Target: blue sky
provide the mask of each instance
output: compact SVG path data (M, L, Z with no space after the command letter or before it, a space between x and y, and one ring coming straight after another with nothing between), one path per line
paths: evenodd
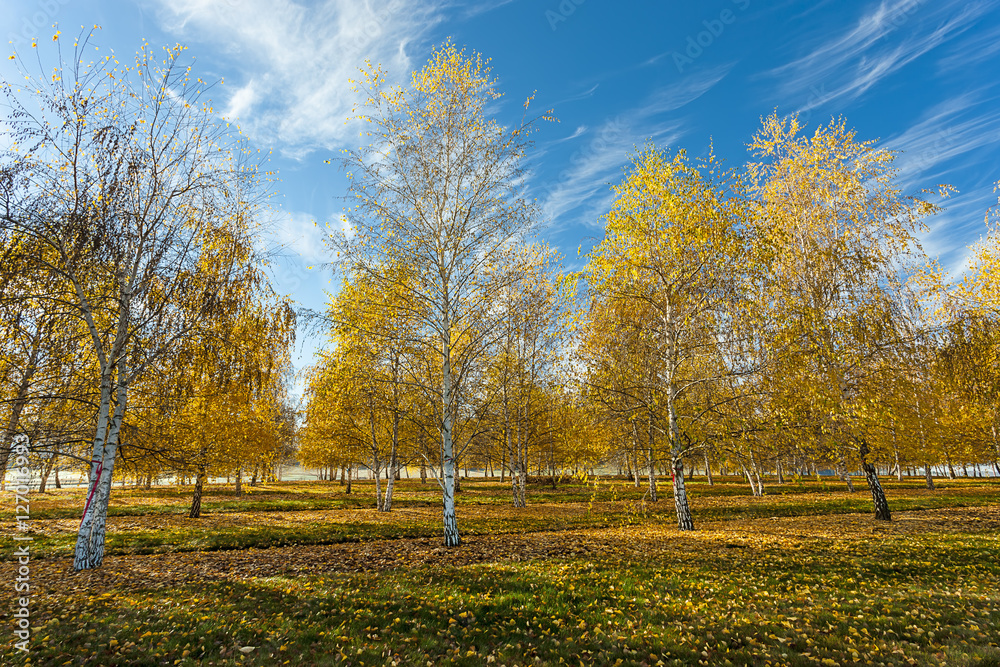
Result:
M122 56L135 52L143 38L154 44L186 44L201 78L226 80L215 92L216 107L238 121L259 148L272 151L271 166L279 171L275 242L287 247L273 271L279 289L309 307L322 308L331 277L319 267L325 258L318 224L338 224L345 179L335 166L324 164L356 141L357 127L345 122L354 99L348 82L366 57L384 65L394 80L404 80L446 38L489 57L505 97L496 110L501 122L520 120L524 98L536 91L536 109L554 108L558 123L544 123L536 136L529 183L547 225L540 235L565 253L567 265L578 265L577 247L588 250L602 235L601 215L611 203L609 184L619 181L630 152L647 141L703 155L711 142L717 155L736 166L748 159L745 146L764 115L797 113L812 127L840 114L863 137L899 151L900 181L909 192L947 182L959 190L923 238L925 249L953 272L961 272L969 246L984 232L983 215L996 198L992 190L1000 169L1000 3L935 0L874 0L805 2L749 0L603 2L599 0L485 0L481 2L225 0L0 0L1 28L18 51L30 50L31 37L51 38L53 23L69 37L83 25L101 25L96 42ZM299 365L307 363L315 344L307 340L301 348ZM9 79L13 71L5 58L0 73Z

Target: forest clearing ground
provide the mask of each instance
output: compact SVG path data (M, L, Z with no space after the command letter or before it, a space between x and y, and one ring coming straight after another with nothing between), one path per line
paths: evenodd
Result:
M68 588L82 588L95 595L123 585L147 588L160 588L212 580L251 580L265 577L370 572L429 566L460 567L481 563L592 556L597 559L643 560L729 557L735 553L737 561L776 550L817 552L862 549L896 539L968 534L994 539L1000 557L1000 506L898 512L892 523L877 522L869 515L849 514L704 522L696 532L683 532L671 525L627 525L618 527L468 536L460 548L446 549L438 538L406 538L339 543L175 553L108 555L102 568L76 573L67 558L36 560L32 568L41 596L57 597ZM14 577L14 562L1 562L0 576Z
M183 487L155 487L151 489L124 489L114 498L108 515L107 555L241 549L409 538L438 539L441 533L441 508L432 485L406 480L400 483L391 513L377 512L373 507L371 482L355 484L354 494L346 494L334 483L279 483L258 488L239 499L229 489L216 487L205 493L202 517L189 519L190 491ZM593 485L564 483L555 488L545 484L532 484L529 506L519 509L510 506L509 489L497 480L466 480L458 497L460 527L465 537L614 527L629 524L672 525L675 511L669 497L655 504L643 501L643 490L621 481ZM812 517L870 512L871 500L866 492L848 493L823 481L770 486L765 497L749 496L745 485L729 482L712 485L696 482L688 485L697 527L716 521L740 521L778 517ZM30 528L34 557L63 557L72 554L83 496L80 488L32 496ZM1000 506L1000 480L972 479L939 483L939 489L929 490L912 480L886 483L895 512L970 506ZM0 529L15 530L13 517L0 517ZM12 558L6 552L0 560Z

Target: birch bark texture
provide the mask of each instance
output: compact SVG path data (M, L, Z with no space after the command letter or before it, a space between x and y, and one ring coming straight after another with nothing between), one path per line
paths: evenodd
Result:
M458 546L460 538L454 504L455 464L475 434L459 427L468 419L470 384L499 331L500 313L493 300L516 275L514 248L529 234L536 216L534 205L523 196L523 159L530 145L528 138L538 119L527 118L528 100L520 123L508 128L486 115L500 100L487 60L447 43L435 48L429 61L405 87L389 85L387 75L380 66L368 66L354 84L363 101L355 107L355 120L360 121L362 138L371 142L347 153L341 163L350 181L351 208L345 213L345 229L333 231L331 241L338 254L334 265L379 290L394 295L387 303L405 313L410 323L406 335L411 346L434 363L435 370L418 383L432 407L440 438L440 456L445 546Z

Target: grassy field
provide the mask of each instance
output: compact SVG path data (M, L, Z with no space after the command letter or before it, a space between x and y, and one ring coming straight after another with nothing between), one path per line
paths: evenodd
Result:
M374 512L371 486L357 483L350 497L335 483L288 483L259 487L240 500L228 489L211 489L201 519L187 519L190 488L115 489L109 522L109 554L101 570L75 574L67 557L83 500L79 489L31 496L33 613L30 664L73 665L391 665L486 664L699 665L1000 665L1000 480L939 480L936 491L922 489L922 481L886 482L895 520L886 526L870 519L870 498L863 489L851 495L839 484L810 481L769 487L767 496L755 498L739 483L690 484L697 532L684 534L674 527L672 500L643 504L642 491L621 480L531 487L526 511L509 508L509 489L489 480L466 480L457 501L464 546L449 551L440 546L439 503L434 485L404 479L391 514ZM10 545L0 566L6 581L15 579ZM1 664L25 663L6 646Z

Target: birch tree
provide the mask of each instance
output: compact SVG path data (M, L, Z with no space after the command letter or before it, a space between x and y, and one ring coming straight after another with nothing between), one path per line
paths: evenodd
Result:
M559 372L567 346L574 284L570 281L564 281L554 274L555 252L540 246L530 246L519 249L523 271L501 292L498 306L504 314L496 347L489 360L487 375L492 386L496 405L493 430L501 444L502 458L510 474L513 506L526 507L525 493L529 454L544 443L551 443L556 439L552 426L553 390L565 380Z
M99 567L103 559L105 523L121 429L132 383L147 369L208 318L238 272L246 267L235 252L212 273L199 271L199 258L217 229L226 228L232 240L244 241L255 228L254 208L259 202L260 172L247 155L235 127L213 117L206 84L181 63L184 47L166 48L161 60L147 44L137 52L134 62L124 67L111 55L91 62L89 35L81 37L67 61L60 55L52 74L30 75L21 89L2 84L10 109L11 147L0 166L12 175L15 204L5 211L3 230L46 249L35 256L40 270L58 278L59 290L38 295L71 310L86 328L97 367L98 408L89 469L89 485L73 563L77 570Z
M397 308L416 314L410 336L416 348L434 361L439 384L421 387L433 404L440 437L443 520L446 546L459 546L460 538L455 509L455 462L475 434L470 432L457 441L455 423L461 418L462 398L471 395L473 376L496 335L500 314L493 304L495 295L514 278L511 248L532 226L534 207L522 196L522 160L527 149L531 120L508 129L486 115L499 98L487 61L447 43L435 49L426 67L413 74L409 87L392 87L380 67L368 66L356 86L365 101L355 110L371 143L349 152L342 163L350 180L354 206L349 212L350 235L341 233L336 240L339 265L378 290L398 294ZM404 282L398 279L394 266L405 266L412 275Z
M866 432L865 384L877 374L881 359L899 343L897 298L908 259L920 251L913 234L922 228L921 219L937 209L923 198L904 195L894 180L893 153L856 139L856 134L838 119L806 136L795 118L783 120L771 115L749 145L757 161L749 166L753 197L760 208L754 220L761 238L774 249L772 271L772 298L783 318L776 339L786 352L785 368L796 375L782 378L793 419L816 428L823 437L840 448L835 458L850 457L860 464L872 495L877 520L890 520L890 509L873 461L879 456Z
M673 479L673 493L679 528L686 531L694 528L684 482L684 458L692 439L688 429L706 413L689 400L686 419L679 412L683 400L704 384L714 382L732 372L739 372L737 357L724 361L726 343L732 338L733 305L740 300L739 275L752 264L738 225L742 205L738 198L729 198L710 158L703 171L690 163L683 151L672 156L651 147L635 157L623 183L615 188L617 199L607 217L606 237L589 256L588 279L594 296L609 303L610 311L620 313L618 331L630 334L625 349L632 357L623 359L631 388L625 392L645 414L647 449L655 453L654 442L658 433L666 438L666 450Z

